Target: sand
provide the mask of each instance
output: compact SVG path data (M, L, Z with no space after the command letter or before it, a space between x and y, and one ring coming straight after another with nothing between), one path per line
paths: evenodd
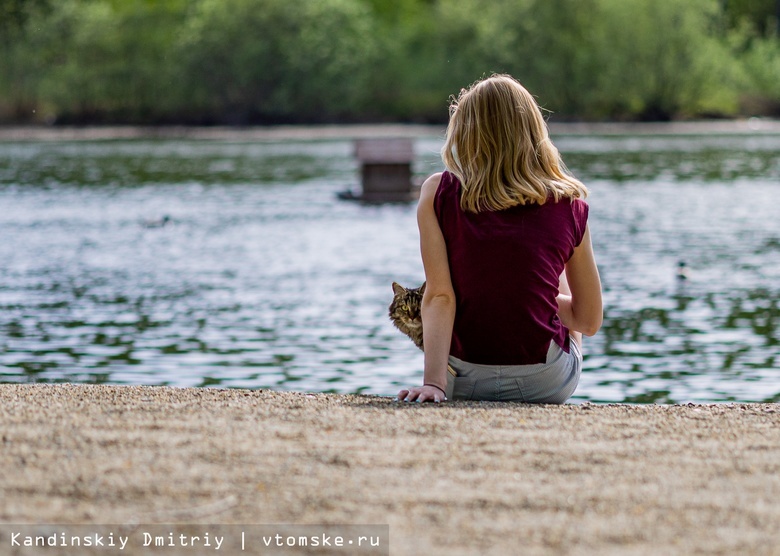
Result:
M389 524L391 554L780 554L780 406L776 404L534 406L510 403L450 402L439 404L404 403L381 397L227 389L42 384L36 385L0 385L0 522L11 523Z

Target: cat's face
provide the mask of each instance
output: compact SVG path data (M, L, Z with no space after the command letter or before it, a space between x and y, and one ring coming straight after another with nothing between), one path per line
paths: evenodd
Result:
M412 326L421 322L421 310L422 300L425 289L425 283L418 288L406 288L397 283L393 282L393 287L394 297L390 307L390 316L401 320L404 324Z

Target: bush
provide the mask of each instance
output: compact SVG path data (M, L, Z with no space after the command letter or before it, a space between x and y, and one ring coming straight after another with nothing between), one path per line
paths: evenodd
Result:
M498 35L514 37L513 44L503 47L503 67L523 81L540 99L541 103L563 117L596 119L611 118L669 119L681 115L694 115L704 112L733 113L736 108L736 96L731 89L723 90L724 81L728 86L732 72L732 58L710 30L716 15L716 4L709 0L536 0L528 7L508 5L501 19L505 26Z
M45 17L41 17L25 30L25 40L14 49L9 61L14 62L16 80L21 77L29 83L22 92L35 98L39 119L73 123L114 121L127 122L146 122L166 119L175 107L175 66L168 60L172 43L170 29L179 26L182 19L182 10L175 1L151 2L139 0L120 2L86 2L74 0L60 0ZM24 75L20 75L19 68L24 68Z
M762 0L585 0L339 0L0 0L0 122L51 121L78 123L218 123L241 124L385 121L446 122L448 97L493 71L512 73L559 119L665 119L685 117L778 114L780 110L780 45L770 4Z
M740 98L741 112L748 115L765 115L780 117L780 40L773 38L757 38L751 41L750 47L739 52L740 67L743 73L745 81Z
M188 77L188 85L195 107L214 120L224 120L230 123L262 123L307 121L314 122L353 118L365 110L368 102L368 68L376 62L376 48L369 10L354 0L322 0L315 2L291 2L287 0L204 0L188 22L179 47L180 56Z

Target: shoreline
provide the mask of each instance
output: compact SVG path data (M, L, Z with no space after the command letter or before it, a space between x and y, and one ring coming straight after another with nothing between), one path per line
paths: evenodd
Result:
M0 142L31 141L83 141L144 139L234 141L334 140L339 139L388 138L401 137L418 138L444 135L445 125L391 124L346 124L342 125L246 127L135 126L0 126ZM780 135L780 120L752 118L739 120L716 120L661 122L550 122L549 127L552 136L617 136L624 135L677 136L711 134L720 135Z
M383 397L257 390L61 384L0 385L0 523L38 523L389 524L391 554L429 553L434 554L516 553L520 545L524 554L689 554L778 553L780 537L780 404L594 405L535 406L511 403L451 402L440 404L399 403Z

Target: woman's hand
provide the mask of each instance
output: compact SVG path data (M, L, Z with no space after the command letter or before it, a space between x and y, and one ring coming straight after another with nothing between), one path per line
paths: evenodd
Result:
M424 385L420 387L414 387L410 389L402 389L398 395L397 400L410 402L415 401L420 402L424 402L428 401L436 403L447 400L444 391L439 387L431 385Z

